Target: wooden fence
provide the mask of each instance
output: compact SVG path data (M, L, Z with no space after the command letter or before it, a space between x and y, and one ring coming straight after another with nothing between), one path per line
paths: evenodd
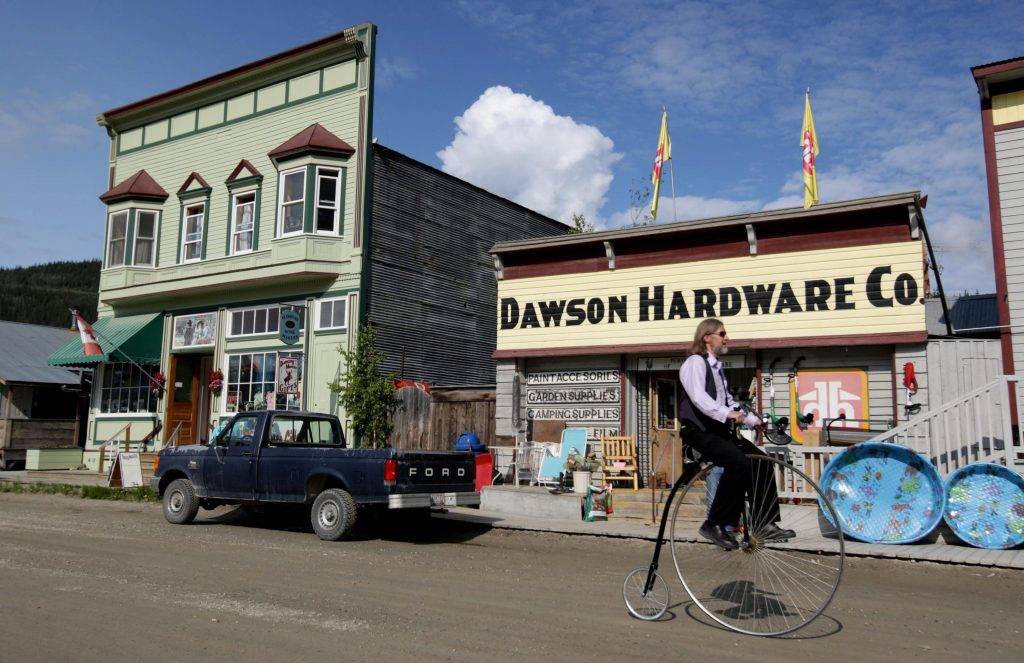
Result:
M391 444L395 449L451 450L460 433L475 432L484 444L493 445L495 441L495 391L494 387L480 388L451 388L437 387L430 389L410 386L398 390L396 394L399 402L393 417L395 426L391 438Z

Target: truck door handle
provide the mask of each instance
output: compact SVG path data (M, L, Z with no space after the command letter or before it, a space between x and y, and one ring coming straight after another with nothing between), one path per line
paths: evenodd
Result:
M252 456L255 454L251 451L243 451L241 455L244 456Z

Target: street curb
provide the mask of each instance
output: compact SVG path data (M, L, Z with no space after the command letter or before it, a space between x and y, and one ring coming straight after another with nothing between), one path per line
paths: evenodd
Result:
M910 562L924 562L969 567L998 568L1012 570L1024 570L1024 550L998 551L963 546L933 545L924 550L920 545L915 553L913 545L893 545L869 544L853 541L845 541L845 555L849 557ZM488 526L492 528L519 531L544 532L574 536L585 536L614 539L628 539L655 542L657 537L656 529L649 535L624 531L588 530L586 526L593 525L599 527L608 523L568 523L558 522L542 523L538 521L528 522L510 519L505 514L493 513L467 513L470 509L461 509L439 513L435 512L434 517L448 520ZM951 548L947 552L941 548ZM958 558L965 555L969 558Z

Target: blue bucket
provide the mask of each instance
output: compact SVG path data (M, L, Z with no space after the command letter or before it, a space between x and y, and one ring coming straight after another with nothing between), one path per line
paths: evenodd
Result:
M469 451L475 453L482 453L486 451L485 445L481 443L480 439L475 433L469 432L463 432L456 441L454 448L455 451Z

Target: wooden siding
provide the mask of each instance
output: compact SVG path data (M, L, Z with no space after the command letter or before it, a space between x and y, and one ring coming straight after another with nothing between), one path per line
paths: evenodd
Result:
M911 361L914 365L919 389L913 401L922 405L922 410L937 409L946 403L998 378L1002 372L1000 343L998 339L934 339L925 344L897 346L895 360L899 422L904 422L903 407L905 400L905 393L902 382L904 364Z
M1018 91L1005 94L992 95L992 117L994 125L998 125L1016 122L1024 121L1024 91Z
M74 434L76 421L72 419L68 420L20 419L6 419L5 424L5 434L0 440L3 446L10 449L57 448L75 446Z
M496 435L503 436L514 436L517 432L518 417L514 417L514 397L517 368L517 361L513 360L497 360L496 375L496 403L495 422Z
M1007 293L1012 339L1014 367L1024 367L1024 128L994 132L999 201L1003 233L1003 246L1006 268Z
M565 226L384 147L374 148L367 318L377 331L379 347L386 354L384 369L401 377L443 385L492 384L495 379L494 351L496 339L495 305L497 290L490 248L497 242L553 235L565 232Z
M274 236L278 190L277 169L267 156L268 152L310 125L317 122L359 150L363 138L359 135L358 102L360 92L352 90L226 125L221 129L178 139L117 157L115 180L120 181L143 168L167 191L176 191L192 171L200 173L213 188L209 203L206 243L206 259L217 258L226 255L230 211L229 192L224 182L241 159L248 159L263 175L259 204L258 249L269 249ZM177 264L180 239L181 205L176 195L171 195L163 205L157 205L161 212L159 239L158 268ZM344 236L350 238L354 228L355 170L357 159L351 157L347 164L348 170L344 195ZM346 253L352 248L349 240L341 251Z
M393 418L395 426L391 438L391 445L397 449L442 450L452 450L457 439L463 432L474 432L484 444L489 446L495 444L495 391L491 389L436 389L431 393L415 388L406 388L398 391L399 403Z

